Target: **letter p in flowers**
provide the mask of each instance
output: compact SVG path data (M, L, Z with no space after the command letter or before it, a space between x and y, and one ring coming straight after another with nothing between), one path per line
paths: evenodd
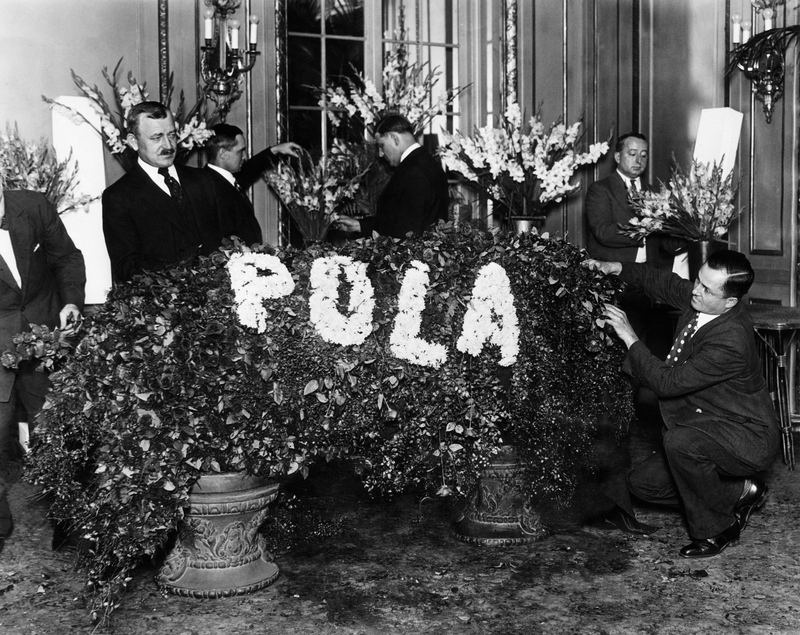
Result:
M227 266L231 280L231 286L235 296L237 315L241 324L254 328L260 333L266 330L266 311L262 301L287 296L294 290L294 281L286 266L275 256L261 253L246 253L242 254L233 254L228 261ZM270 271L273 275L258 275L263 271Z

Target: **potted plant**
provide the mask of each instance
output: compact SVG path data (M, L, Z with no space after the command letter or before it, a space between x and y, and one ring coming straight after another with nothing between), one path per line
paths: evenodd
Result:
M310 457L345 458L358 468L368 491L390 495L408 490L463 499L473 494L490 463L512 443L520 462L512 481L526 510L543 500L570 501L582 470L592 469L589 449L598 426L624 431L632 413L630 391L619 377L624 348L603 329L602 310L618 283L580 266L585 254L573 245L532 234L514 235L443 223L416 240L399 241L383 237L353 241L341 247L316 242L304 249L236 246L162 272L146 274L116 288L100 311L86 320L83 337L73 351L62 346L41 347L34 333L25 337L38 355L56 357L53 389L35 431L28 475L52 497L54 517L74 520L85 543L82 557L98 595L95 610L112 610L135 564L159 551L189 510L223 504L205 486L193 500L193 487L209 473L236 471L262 477L307 470ZM168 559L159 581L168 586L186 564L185 550L208 556L212 521L191 521L199 536ZM252 532L260 520L258 513L227 531L236 537Z
M212 257L141 276L112 290L106 303L85 320L80 341L74 346L39 328L18 338L18 350L3 357L9 367L21 357L36 357L55 370L50 376L53 386L33 436L26 474L50 497L52 518L70 523L78 542L78 560L86 566L93 615L101 618L115 608L136 564L163 551L179 526L182 534L159 576L159 584L177 593L207 597L250 591L270 583L278 574L256 533L279 486L263 479L306 469L304 450L297 445L290 420L281 416L264 397L270 385L263 336L237 322L225 255L222 251ZM212 580L198 580L200 573L211 574ZM219 493L225 485L233 485L233 492Z
M732 172L725 173L722 165L716 162L708 163L693 161L689 174L681 170L679 165L674 165L671 178L666 184L662 182L659 190L641 192L631 198L636 216L620 228L620 233L638 239L657 232L687 241L690 280L694 280L697 272L713 251L726 247L725 237L731 224L741 212L734 205L736 190Z
M445 141L438 152L446 168L462 176L467 183L489 198L498 208L494 210L502 223L519 221L525 225L515 224L518 230L528 230L533 226L538 227L545 220L545 208L580 189L580 184L571 182L572 176L581 166L596 163L608 150L608 142L593 143L584 153L579 150L582 133L582 120L567 127L561 118L546 130L538 114L531 118L526 128L519 104L513 101L508 106L500 125L479 127L474 136L468 138L457 131L453 135L445 133Z

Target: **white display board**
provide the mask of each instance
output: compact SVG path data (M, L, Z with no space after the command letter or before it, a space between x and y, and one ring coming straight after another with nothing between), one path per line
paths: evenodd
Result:
M711 163L715 162L723 166L723 174L727 176L733 169L736 161L743 118L743 114L730 108L716 108L702 109L693 154L694 160L705 163ZM673 271L688 280L688 254L681 254L674 259Z
M99 134L88 124L69 117L57 107L52 110L53 143L58 159L63 161L72 151L72 161L78 164L78 183L75 189L75 195L100 196L105 188L104 146ZM73 211L60 215L71 238L83 254L86 265L87 282L85 304L103 304L111 287L111 270L102 229L102 206L99 198L83 210ZM60 96L57 101L81 113L99 129L100 119L87 97Z

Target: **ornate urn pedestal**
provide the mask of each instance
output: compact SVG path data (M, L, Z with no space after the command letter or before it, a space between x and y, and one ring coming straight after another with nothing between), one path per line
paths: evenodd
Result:
M265 548L265 540L257 531L268 515L268 506L278 494L279 483L239 473L203 475L190 492L190 505L179 530L178 542L167 557L157 577L158 584L171 593L188 597L208 598L223 597L248 593L264 588L277 579L279 571Z
M502 450L483 471L476 488L467 500L466 506L460 518L456 520L453 529L454 536L464 542L487 545L505 545L522 544L542 538L546 533L538 513L531 507L529 499L517 488L517 477L520 467L516 453L512 446L504 446Z

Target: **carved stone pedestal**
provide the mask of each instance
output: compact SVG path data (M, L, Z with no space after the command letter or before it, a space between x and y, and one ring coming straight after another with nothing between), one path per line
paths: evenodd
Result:
M268 506L278 494L279 484L268 480L237 473L203 475L190 493L190 506L180 529L177 543L168 556L157 577L157 583L171 593L188 597L209 598L222 597L249 593L266 587L277 579L279 571L265 547L265 540L257 531L268 515Z
M453 527L453 533L460 540L471 543L487 545L504 545L521 544L542 538L545 534L539 515L531 506L529 499L518 490L516 475L520 468L514 448L505 445L503 449L494 459L489 467L484 470L477 487L468 499L464 511Z

